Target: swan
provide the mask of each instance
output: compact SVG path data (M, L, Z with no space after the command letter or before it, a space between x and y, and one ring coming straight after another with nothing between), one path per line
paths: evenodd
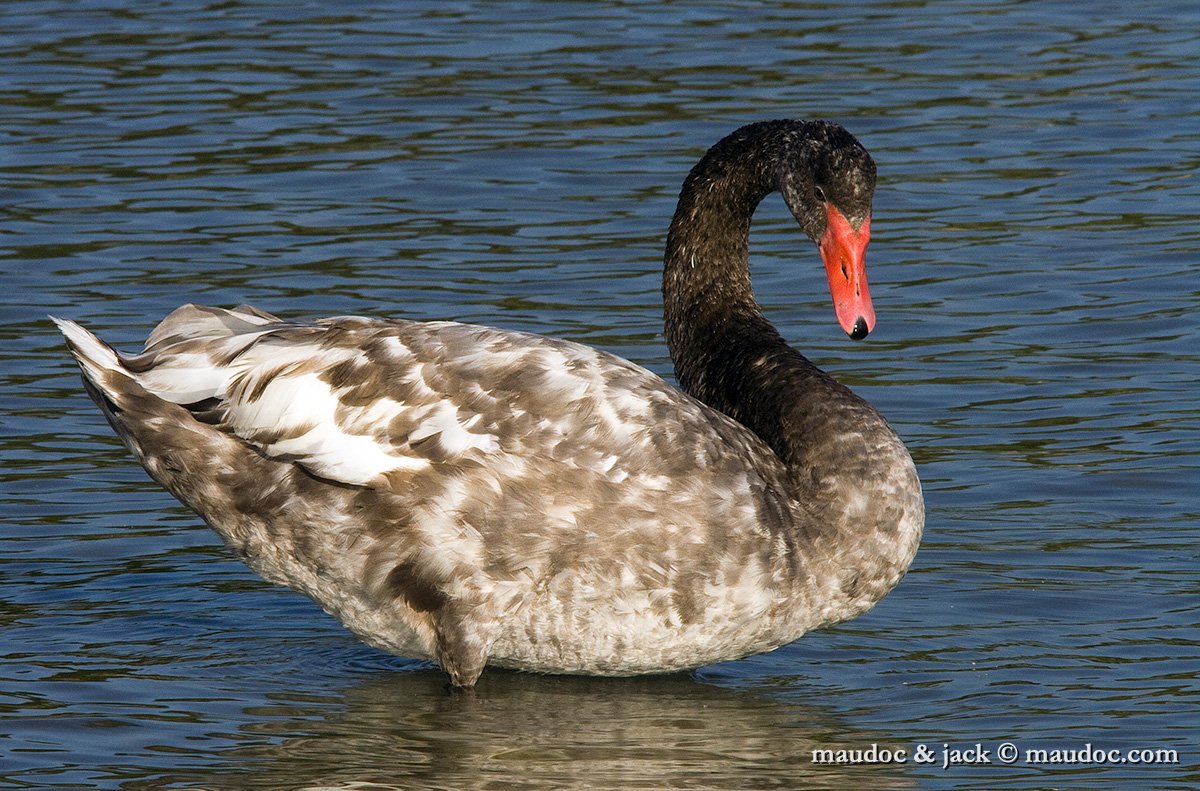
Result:
M471 688L487 665L558 674L631 675L685 670L775 649L810 631L865 613L901 580L916 551L925 519L921 487L912 459L897 435L873 407L789 347L755 304L748 268L750 218L763 197L777 190L823 260L838 323L854 340L866 336L875 323L864 267L876 170L869 153L846 129L827 121L779 120L746 125L713 145L686 178L667 237L663 281L665 333L680 389L640 366L595 348L527 333L445 321L423 322L350 317L291 322L246 305L230 309L184 305L155 327L140 354L119 353L76 322L54 318L81 370L86 391L151 476L201 517L263 578L302 591L368 644L401 656L437 661L453 688Z

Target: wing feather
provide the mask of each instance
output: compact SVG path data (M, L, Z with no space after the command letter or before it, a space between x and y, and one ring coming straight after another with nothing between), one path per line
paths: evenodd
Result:
M198 418L242 439L268 457L294 461L320 477L352 485L367 485L384 477L415 473L440 462L485 461L499 473L520 474L526 455L539 455L619 481L630 477L628 446L651 443L635 433L651 405L669 389L657 376L615 357L584 346L528 334L446 322L421 323L344 317L303 324L282 321L246 306L231 311L188 305L174 312L152 333L143 354L126 361L142 385L160 397L192 408Z

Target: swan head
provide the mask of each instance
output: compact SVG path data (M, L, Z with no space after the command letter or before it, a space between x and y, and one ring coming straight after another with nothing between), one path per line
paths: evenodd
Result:
M869 153L850 133L840 126L826 122L813 122L799 134L787 136L777 172L780 191L791 212L803 230L817 245L823 260L837 320L844 331L855 340L863 338L874 328L875 316L868 288L865 267L865 252L869 241L871 207L876 180L876 167Z

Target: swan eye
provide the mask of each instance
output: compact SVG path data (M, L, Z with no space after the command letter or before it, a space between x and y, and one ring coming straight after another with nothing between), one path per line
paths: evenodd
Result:
M814 186L814 194L818 201L823 202L827 202L827 199L825 193L822 188L818 186Z

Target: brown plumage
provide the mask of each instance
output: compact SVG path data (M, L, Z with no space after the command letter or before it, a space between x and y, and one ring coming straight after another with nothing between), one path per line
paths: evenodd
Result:
M775 648L814 628L863 613L897 583L916 550L924 517L919 484L907 451L876 411L787 346L758 310L749 287L747 244L750 215L766 193L779 188L806 233L820 244L841 324L857 338L874 322L860 261L867 237L875 164L849 133L829 123L784 121L750 125L715 145L687 179L668 241L664 280L668 338L684 393L632 363L588 347L534 335L447 322L420 323L347 317L309 322L287 322L253 308L181 307L156 327L141 355L120 355L74 322L60 321L93 400L153 477L201 516L263 577L305 592L367 642L397 654L437 660L457 686L471 686L487 663L544 672L622 675L685 669Z

